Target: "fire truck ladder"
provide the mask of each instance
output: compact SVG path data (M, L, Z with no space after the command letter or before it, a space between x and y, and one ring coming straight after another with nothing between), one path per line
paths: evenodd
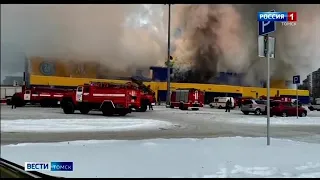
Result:
M127 88L133 86L133 85L129 83L123 84L119 83L105 82L90 81L90 85L101 87L110 87L123 88Z
M132 82L138 85L140 89L144 91L146 93L154 95L155 93L151 88L143 84L142 80L137 78L138 77L132 77L130 78Z

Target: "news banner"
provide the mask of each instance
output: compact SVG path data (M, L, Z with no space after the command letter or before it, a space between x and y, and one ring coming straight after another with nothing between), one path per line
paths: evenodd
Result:
M25 162L25 171L73 171L73 162L38 162Z
M258 12L257 16L258 21L267 22L267 21L274 22L282 22L280 23L284 26L295 26L298 19L297 14L297 12Z

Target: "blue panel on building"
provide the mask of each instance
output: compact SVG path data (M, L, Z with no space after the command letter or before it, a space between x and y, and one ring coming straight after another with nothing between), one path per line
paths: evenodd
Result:
M149 68L152 70L152 80L157 81L166 81L167 79L167 68L165 67L157 67L153 66ZM171 75L173 71L173 70L171 67Z
M158 103L159 101L162 102L166 101L166 99L167 91L165 90L158 90Z

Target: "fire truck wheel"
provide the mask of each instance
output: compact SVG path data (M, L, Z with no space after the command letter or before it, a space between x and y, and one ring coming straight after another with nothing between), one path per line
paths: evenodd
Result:
M147 108L147 103L145 102L143 102L139 110L139 112L146 112Z
M69 102L65 102L65 104L63 106L63 110L65 114L73 114L75 110L74 105L72 102L68 101Z
M172 105L170 105L170 108L174 108L174 106Z
M115 114L115 110L112 104L112 102L104 102L101 107L101 110L104 116L111 116Z

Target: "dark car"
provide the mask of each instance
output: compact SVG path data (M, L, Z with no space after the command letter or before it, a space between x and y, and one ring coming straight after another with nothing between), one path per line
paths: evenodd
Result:
M272 101L274 102L271 102L270 116L280 116L284 117L291 116L296 116L297 114L297 107L293 104L290 102ZM298 108L298 116L303 117L304 117L308 114L307 113L306 109L300 106Z

